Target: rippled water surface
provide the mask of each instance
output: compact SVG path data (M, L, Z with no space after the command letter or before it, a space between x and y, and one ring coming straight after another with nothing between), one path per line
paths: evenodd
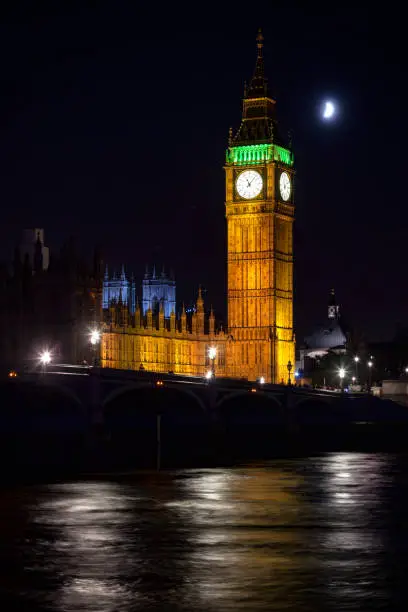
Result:
M0 492L0 610L110 611L151 610L298 610L406 610L408 575L408 504L407 499L408 459L404 457L345 453L291 461L278 461L232 469L219 469L137 474L69 483L8 488Z

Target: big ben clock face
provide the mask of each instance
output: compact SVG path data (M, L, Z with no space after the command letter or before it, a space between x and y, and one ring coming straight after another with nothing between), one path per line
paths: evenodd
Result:
M254 170L246 170L239 174L236 181L236 188L238 193L242 198L247 199L252 199L256 197L261 193L263 185L263 181L262 177L260 173Z
M289 175L285 172L282 172L280 176L279 182L279 186L280 194L282 198L284 201L288 201L290 197L291 191L291 183Z

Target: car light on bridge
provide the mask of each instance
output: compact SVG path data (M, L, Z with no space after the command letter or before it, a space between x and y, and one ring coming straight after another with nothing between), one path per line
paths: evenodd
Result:
M163 381L159 380L156 381L156 386L158 386L159 387L164 385Z
M10 371L8 375L10 377L8 378L13 378L17 377L17 371L16 373L13 369L12 371Z
M257 391L257 389L255 388L251 388L251 392L254 393L258 392Z

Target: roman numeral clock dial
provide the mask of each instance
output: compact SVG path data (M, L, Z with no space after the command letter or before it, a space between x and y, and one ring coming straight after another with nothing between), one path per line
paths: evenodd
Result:
M256 197L261 193L263 185L263 180L261 175L259 172L252 170L246 170L239 174L236 180L236 189L240 197L247 199L252 199Z
M279 179L279 189L282 200L286 202L289 200L291 193L291 183L289 175L285 172L282 172Z

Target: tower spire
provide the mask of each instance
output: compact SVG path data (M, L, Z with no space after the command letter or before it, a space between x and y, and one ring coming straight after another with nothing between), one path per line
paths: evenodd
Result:
M246 92L246 98L258 98L267 96L267 83L264 70L263 47L264 38L260 27L256 38L257 44L257 56L255 68L253 76L249 86Z
M277 132L277 128L274 109L275 101L270 93L265 75L263 50L264 44L264 37L260 28L256 37L257 53L254 73L248 87L245 87L243 103L243 109L241 125L232 139L232 144L228 146L243 146L261 144L275 144L284 145Z
M339 318L340 315L339 310L339 306L337 303L334 289L332 288L329 295L328 314L328 318L331 319L335 319Z

